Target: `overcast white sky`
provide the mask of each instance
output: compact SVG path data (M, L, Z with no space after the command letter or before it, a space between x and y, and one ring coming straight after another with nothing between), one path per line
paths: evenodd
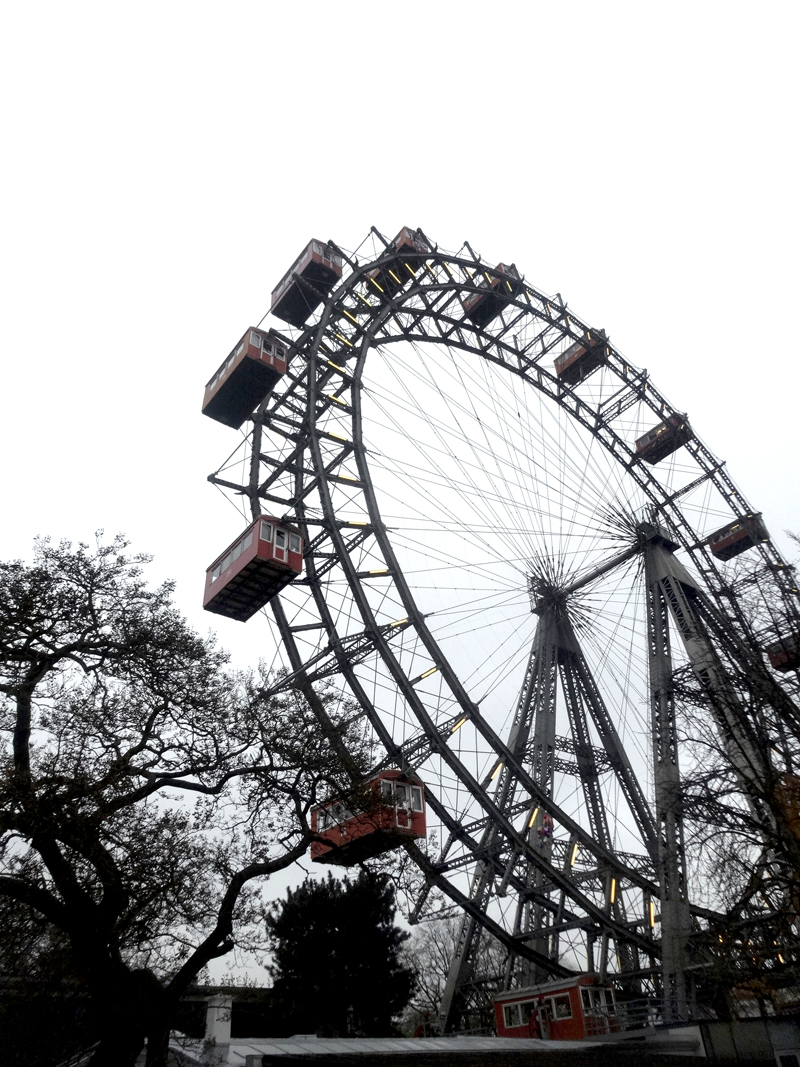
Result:
M391 236L403 225L420 226L444 248L456 249L465 238L490 260L514 261L536 287L561 294L580 317L606 329L618 348L650 375L720 458L773 532L799 528L797 403L798 173L797 3L471 2L329 3L42 3L7 5L0 37L3 151L1 259L3 378L1 419L4 501L0 557L28 556L35 533L85 540L98 527L129 534L136 548L154 553L153 578L175 577L179 607L204 631L210 626L200 607L205 567L241 528L231 506L205 480L232 447L237 435L199 415L203 386L241 333L267 310L271 289L312 235L354 248L373 224ZM214 616L213 627L238 658L252 657L260 635Z
M34 533L85 539L98 527L123 532L156 556L154 575L176 577L178 604L204 629L208 623L199 608L204 568L240 526L231 507L204 479L228 452L233 432L199 415L203 386L238 336L267 310L270 290L311 235L355 247L373 224L390 235L404 224L419 226L447 249L467 240L490 259L514 260L534 285L563 294L577 314L598 325L683 410L775 532L800 526L797 456L798 329L793 325L798 278L797 4L785 3L420 3L169 3L78 3L9 5L2 34L2 346L3 557L28 555ZM214 619L231 647L244 628Z

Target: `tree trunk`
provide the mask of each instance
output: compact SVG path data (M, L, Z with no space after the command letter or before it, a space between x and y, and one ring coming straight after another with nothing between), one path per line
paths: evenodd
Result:
M87 1067L132 1067L143 1047L145 1037L156 1019L160 1020L164 1017L159 1003L163 997L163 991L155 976L144 970L122 973L117 981L109 981L109 974L107 969L105 975L107 980L104 986L94 982L92 990L99 1026L100 1043Z
M148 1026L147 1043L146 1067L167 1067L167 1062L169 1047L169 1039L170 1031L169 1022L160 1018L154 1021Z
M115 1031L108 1027L101 1038L99 1045L89 1061L88 1067L134 1067L136 1059L144 1044L144 1036L128 1031L127 1033L121 1030Z

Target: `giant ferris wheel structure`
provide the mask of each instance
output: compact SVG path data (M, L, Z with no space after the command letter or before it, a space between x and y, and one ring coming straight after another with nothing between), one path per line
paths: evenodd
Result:
M355 701L373 745L374 765L415 773L425 784L434 841L409 850L423 876L413 918L420 920L442 898L460 909L460 930L444 998L442 1026L458 1026L479 986L485 938L504 946L507 986L594 970L627 988L661 993L667 1019L691 1014L693 980L709 965L708 944L721 939L722 895L692 845L705 826L734 819L736 808L689 798L683 782L702 761L696 747L681 744L677 703L695 706L705 743L723 754L740 789L742 817L767 826L777 817L769 796L790 794L800 712L794 687L799 662L797 581L754 510L687 420L601 330L577 317L559 296L541 294L513 265L487 263L466 244L454 254L441 249L420 230L405 229L391 241L374 230L354 253L329 242L312 242L273 293L274 329L253 329L251 339L287 362L229 424L245 423L240 444L210 479L250 514L275 516L303 538L303 573L271 595L265 611L276 628L285 685L299 685L311 696L322 679ZM766 921L777 906L764 891L747 906ZM743 551L751 563L747 588L735 580ZM219 389L235 351L206 390ZM791 948L772 937L781 962Z

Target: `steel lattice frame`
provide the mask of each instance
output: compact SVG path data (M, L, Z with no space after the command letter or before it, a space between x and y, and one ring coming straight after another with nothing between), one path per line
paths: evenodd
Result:
M375 230L357 256L344 254L346 273L302 331L280 328L292 351L290 372L254 415L252 433L210 480L249 504L254 517L264 511L288 516L306 537L305 575L271 604L290 685L332 679L357 700L376 742L375 762L418 768L443 839L437 849L411 849L427 880L465 912L449 983L445 1014L466 998L485 929L509 947L508 982L596 967L635 983L662 968L674 1015L686 1010L687 938L716 914L692 902L683 844L683 817L669 781L679 782L672 690L676 666L690 667L705 686L736 668L759 680L779 715L800 715L763 660L763 640L732 592L730 570L713 559L705 540L714 527L753 511L715 456L696 436L681 448L680 457L650 467L636 455L634 437L677 412L639 369L607 342L601 367L575 386L555 376L552 360L590 329L567 306L485 263L467 244L454 255L433 246L422 264L411 266ZM615 721L633 686L632 674L614 683L611 642L589 662L584 650L620 589L642 588L640 614L628 593L611 630L637 632L647 707L637 712L655 739L646 757L628 752L632 732ZM486 697L466 676L478 649L468 630L454 636L447 618L489 620L505 587L515 606L487 635ZM769 539L754 548L788 617L798 616L793 572ZM465 317L464 302L497 280L507 291L502 311L482 328ZM510 548L518 580L469 554L490 544L493 518ZM716 718L719 729L748 731L740 698L731 690ZM501 593L470 599L465 582L450 575L493 574ZM417 478L426 502L409 506L425 526L419 544L402 518ZM515 667L503 678L489 659L517 639ZM556 702L565 707L571 735L556 732ZM665 937L650 928L651 901L658 901ZM502 440L488 425L493 403L503 413ZM369 279L394 271L393 295ZM557 827L553 840L540 833L545 812ZM612 586L600 608L590 597L606 582ZM679 665L672 662L675 631L683 639ZM518 698L491 708L513 684ZM423 892L415 917L424 917L428 896ZM390 452L406 431L408 448ZM391 382L397 383L397 412L392 409ZM534 615L526 600L534 578ZM386 515L394 497L401 518Z

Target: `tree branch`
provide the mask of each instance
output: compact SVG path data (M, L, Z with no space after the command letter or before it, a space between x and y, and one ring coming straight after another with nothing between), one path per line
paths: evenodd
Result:
M290 866L305 854L313 838L310 830L306 830L297 845L278 859L266 862L250 864L232 878L218 910L216 926L190 956L168 984L168 991L176 997L181 995L202 967L212 959L225 953L220 951L224 944L228 944L233 928L233 913L242 890L246 884L254 878L273 874Z
M62 930L67 931L70 927L67 908L51 894L42 888L32 885L12 876L6 875L0 875L0 895L15 900L32 908Z

